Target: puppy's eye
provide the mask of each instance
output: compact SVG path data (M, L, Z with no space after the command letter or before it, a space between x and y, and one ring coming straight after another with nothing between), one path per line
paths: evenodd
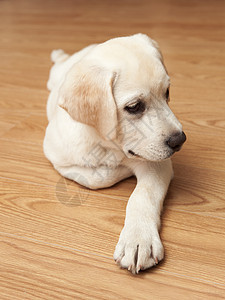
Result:
M165 95L167 102L169 102L170 95L169 90L169 89L168 87Z
M132 105L129 105L124 108L128 113L133 114L138 114L144 112L146 107L144 102L140 101L138 101L138 102Z

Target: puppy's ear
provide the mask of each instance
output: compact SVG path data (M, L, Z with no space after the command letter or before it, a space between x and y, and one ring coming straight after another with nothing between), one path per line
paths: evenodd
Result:
M69 71L60 89L60 95L59 106L66 110L74 120L94 127L104 139L116 139L117 110L113 95L113 86L116 77L116 73L110 72L100 67L90 65L86 63L78 63Z
M168 74L164 61L163 56L158 44L155 40L151 39L152 44L155 48L157 51L158 57L161 61L165 69L167 74Z

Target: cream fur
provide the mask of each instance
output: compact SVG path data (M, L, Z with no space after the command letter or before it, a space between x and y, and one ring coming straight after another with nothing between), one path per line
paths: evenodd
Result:
M44 152L55 168L60 174L92 189L108 187L123 179L133 175L137 176L137 185L128 202L124 227L122 231L113 257L119 265L132 271L138 273L140 269L146 269L156 264L163 259L164 253L159 234L161 209L173 172L170 157L173 153L166 143L166 139L175 132L182 132L182 127L170 109L165 98L166 91L169 86L169 77L165 68L162 57L157 44L144 34L138 34L132 36L112 39L102 44L90 46L70 56L61 50L54 50L52 54L53 65L47 86L50 91L47 107L47 113L49 122L44 141ZM142 99L147 107L142 115L131 115L123 108Z

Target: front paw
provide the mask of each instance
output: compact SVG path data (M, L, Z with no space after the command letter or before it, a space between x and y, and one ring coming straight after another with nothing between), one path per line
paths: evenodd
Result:
M164 250L159 236L158 231L156 226L152 224L148 224L144 224L132 225L125 225L120 235L120 237L114 253L114 259L122 268L126 268L134 274L139 272L140 270L144 270L149 268L157 264L163 259L164 255Z

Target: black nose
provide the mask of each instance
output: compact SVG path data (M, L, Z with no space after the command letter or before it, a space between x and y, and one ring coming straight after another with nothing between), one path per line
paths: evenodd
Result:
M179 151L180 150L182 145L186 140L186 136L184 132L177 132L170 136L170 138L166 141L168 142L166 142L169 147L175 151Z

